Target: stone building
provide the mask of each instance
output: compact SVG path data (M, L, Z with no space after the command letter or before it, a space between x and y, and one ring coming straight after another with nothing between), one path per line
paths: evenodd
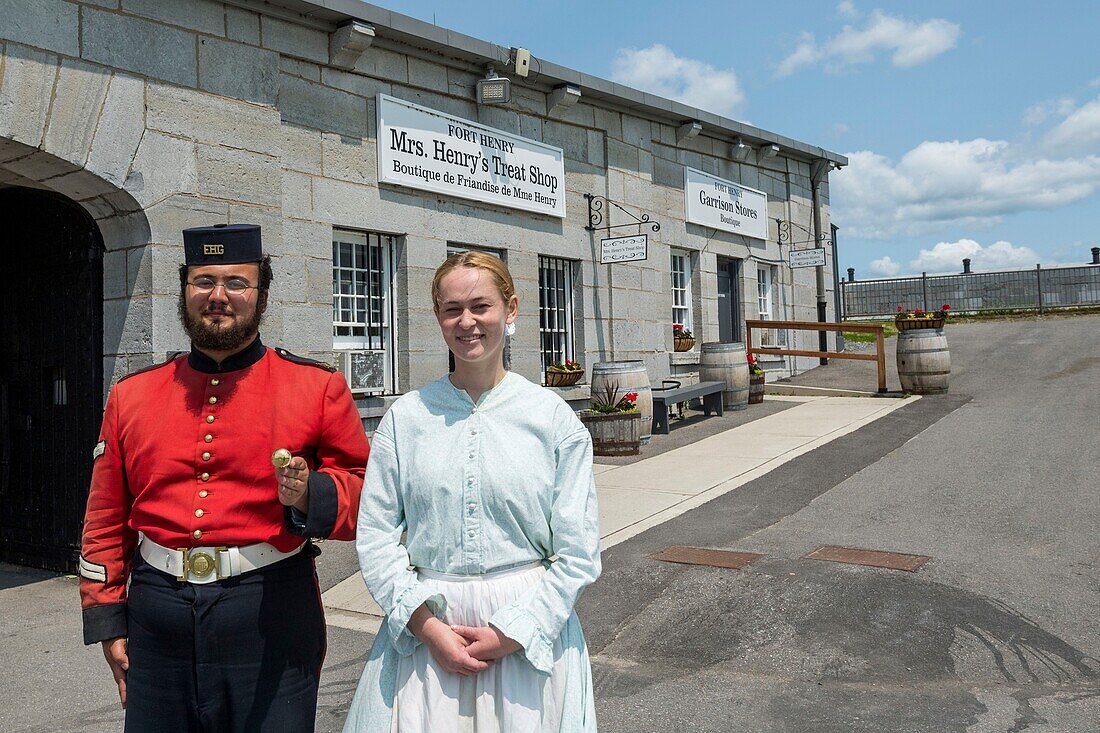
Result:
M4 514L0 558L57 568L72 560L103 399L113 380L188 347L176 315L183 228L220 222L260 224L276 277L263 333L266 342L339 364L350 377L368 431L394 396L439 376L449 365L428 295L431 273L450 251L479 248L504 256L517 281L521 313L509 350L510 368L539 381L546 363L570 357L590 368L600 361L642 359L653 383L674 373L692 379L700 350L674 353L672 323L683 323L701 341L744 339L744 318L815 320L822 299L832 319L832 253L822 289L814 268L788 268L789 250L811 247L829 231L828 172L847 160L823 149L554 64L534 56L528 76L517 74L515 51L354 0L176 0L0 0L0 208L9 231L3 249L21 284L4 292L2 322L3 489L17 498ZM479 105L476 90L491 68L511 82L510 102ZM600 265L603 238L647 234L644 251L635 238L611 247L624 261ZM768 336L779 343L810 346L814 334L777 332ZM808 365L788 357L769 366L785 372ZM587 396L583 384L564 393L575 402Z

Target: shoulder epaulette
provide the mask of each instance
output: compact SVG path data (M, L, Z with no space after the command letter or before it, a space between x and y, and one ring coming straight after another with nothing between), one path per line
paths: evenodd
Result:
M122 382L134 376L160 368L172 363L179 357L189 352L174 351L168 352L166 360L127 374L119 379L118 382Z
M273 348L274 352L283 359L296 364L318 368L330 372L337 372L335 367L325 362L296 355L282 348Z

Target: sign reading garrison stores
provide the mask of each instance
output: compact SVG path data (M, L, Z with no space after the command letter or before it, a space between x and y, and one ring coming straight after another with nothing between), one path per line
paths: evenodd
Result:
M558 148L436 111L380 93L377 97L378 181L561 218L565 218L563 150Z
M686 166L685 171L685 188L687 221L705 226L766 241L768 235L767 212L767 194L720 178Z

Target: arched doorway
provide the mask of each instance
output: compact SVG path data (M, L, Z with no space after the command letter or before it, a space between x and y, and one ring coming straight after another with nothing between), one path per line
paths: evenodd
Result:
M31 188L0 188L0 220L5 221L4 252L10 284L0 290L0 507L0 561L71 572L78 558L83 514L102 409L103 384L102 337L103 242L97 225L79 205L56 193Z

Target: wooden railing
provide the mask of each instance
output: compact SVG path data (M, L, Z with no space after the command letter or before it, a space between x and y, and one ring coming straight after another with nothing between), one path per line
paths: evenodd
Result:
M876 361L878 372L878 392L883 393L887 392L884 338L884 325L876 324L837 323L808 321L754 320L746 320L746 352L752 354L767 354ZM876 350L874 354L841 352L818 350L802 350L767 347L754 347L752 333L754 329L787 329L805 331L817 331L873 332L876 337Z

